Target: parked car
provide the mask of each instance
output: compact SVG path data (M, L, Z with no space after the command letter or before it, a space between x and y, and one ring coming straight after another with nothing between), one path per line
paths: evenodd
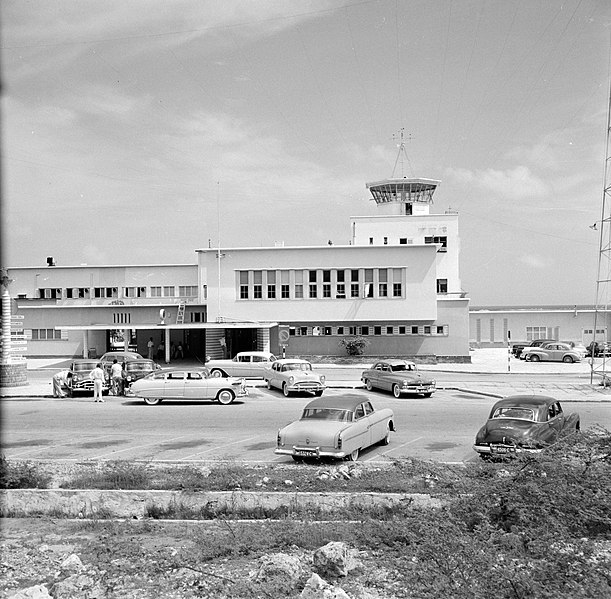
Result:
M361 379L369 392L374 388L391 391L397 399L403 394L420 394L429 398L436 389L436 381L432 378L419 372L415 363L398 359L379 360L369 369L362 372Z
M156 363L153 360L146 359L127 361L124 366L124 383L127 388L136 381L156 371L161 369L161 366Z
M611 355L611 343L607 342L591 342L588 346L586 352L586 357L605 357Z
M105 369L109 369L115 359L117 359L118 363L126 363L130 361L140 360L144 359L143 356L136 352L126 351L110 351L103 354L101 358L98 361L102 363L102 367Z
M216 359L214 360L207 358L205 365L211 372L213 376L220 377L235 376L249 378L263 378L263 371L278 359L272 353L260 351L249 351L247 352L240 352L232 359Z
M91 372L101 361L94 359L73 359L70 364L66 384L66 388L68 396L74 396L75 393L82 393L86 392L92 394L94 389L94 384L90 377ZM106 373L106 378L103 384L102 392L108 394L110 382L108 373Z
M276 388L281 390L287 398L291 393L306 392L312 393L317 396L321 396L325 388L325 376L314 372L311 363L305 360L299 359L279 359L272 363L269 367L265 369L264 376L268 389Z
M377 443L388 444L390 440L390 432L395 430L393 410L387 408L376 411L371 402L356 394L317 398L305 405L300 419L280 429L277 435L276 454L289 455L297 462L306 459L335 458L356 461L361 450Z
M538 347L525 348L522 354L525 361L537 362L540 361L558 361L568 363L578 362L581 361L581 354L573 349L567 344L559 342L544 343Z
M512 345L512 352L514 356L518 358L523 359L523 352L525 348L537 347L544 343L557 341L554 339L538 339L527 342L521 343L516 343Z
M562 341L562 343L566 343L567 344L575 351L580 354L581 359L585 358L588 352L588 351L584 344L580 342L568 341Z
M243 378L228 378L214 377L207 368L181 369L176 368L172 369L160 369L133 383L127 392L127 396L142 398L147 405L155 405L166 400L215 400L224 405L232 403L237 397L243 397L248 394Z
M501 400L494 404L485 425L478 431L473 448L483 458L495 457L527 452L539 452L547 446L557 441L560 436L580 430L580 418L577 413L565 414L559 401L551 397L535 395L514 395Z

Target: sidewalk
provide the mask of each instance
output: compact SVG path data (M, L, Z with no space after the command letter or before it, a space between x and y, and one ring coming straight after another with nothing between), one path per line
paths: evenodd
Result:
M587 359L579 363L570 364L542 362L537 363L525 362L509 356L507 349L473 349L470 364L460 364L444 363L419 365L419 369L434 376L435 372L444 373L443 379L448 379L447 373L483 375L480 379L475 376L471 379L461 376L454 382L438 381L438 388L497 398L518 394L543 394L555 397L561 401L611 401L611 387L606 388L600 385L601 376L595 374L592 385L590 381L592 367ZM0 388L0 398L44 398L53 399L51 379L54 373L66 367L70 360L46 359L29 359L27 363L28 371L42 371L49 374L42 380L33 380L32 376L27 386ZM313 366L317 368L355 371L353 375L344 379L327 376L327 386L331 388L358 389L363 388L359 374L370 364L356 363L338 365L322 364ZM265 387L264 381L252 379L246 382L249 387ZM188 361L181 361L180 365L185 367L202 366ZM596 363L595 372L601 367L602 363ZM607 372L611 374L611 363L610 359ZM550 375L557 375L550 381Z

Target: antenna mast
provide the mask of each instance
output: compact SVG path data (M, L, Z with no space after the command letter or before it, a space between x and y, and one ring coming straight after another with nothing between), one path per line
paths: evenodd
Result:
M611 279L611 138L611 71L610 69L605 155L604 178L600 224L597 280L596 289L596 302L594 315L593 342L597 342L597 334L600 329L602 341L608 341L608 333L609 295ZM603 384L606 384L607 361L611 358L606 350L599 364L595 365L594 356L592 354L590 384L592 384L595 373L601 376ZM611 53L610 55L610 67L611 65Z
M401 177L405 178L404 165L404 158L406 162L407 161L412 177L414 176L413 169L409 160L409 158L405 149L405 142L404 133L405 129L402 127L399 132L393 135L393 139L395 142L400 141L397 145L398 151L394 166L392 173L392 178L396 177L395 176L395 172L399 158L401 161ZM408 141L411 141L412 137L411 134L408 134Z

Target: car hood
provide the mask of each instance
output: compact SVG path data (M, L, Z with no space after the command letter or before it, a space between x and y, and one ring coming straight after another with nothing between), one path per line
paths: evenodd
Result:
M293 376L296 381L304 381L311 380L320 381L320 375L316 373L309 371L292 371L285 373L288 377Z
M290 445L294 444L308 446L315 446L325 444L332 444L334 439L339 432L349 427L351 423L332 421L308 420L300 420L290 424L282 429L281 432L285 443Z
M525 440L535 438L540 428L540 423L516 419L507 419L506 418L489 420L480 430L477 436L477 441L481 442L496 443L501 443L514 442L519 443Z

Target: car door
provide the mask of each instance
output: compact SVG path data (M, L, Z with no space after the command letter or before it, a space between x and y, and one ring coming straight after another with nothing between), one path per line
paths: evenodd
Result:
M184 395L185 399L195 400L200 399L210 399L210 394L209 390L210 384L210 380L206 378L200 371L187 371L184 383ZM213 380L219 380L217 377Z
M371 444L370 440L371 436L370 427L370 422L365 412L364 404L359 404L356 408L354 414L354 420L350 427L343 435L343 450L350 454L353 450L367 447Z
M385 418L377 413L370 402L368 401L363 403L365 415L369 422L369 444L371 445L383 439L386 435L386 430L387 426Z
M278 362L274 362L269 370L267 375L268 379L269 385L273 387L280 388L279 381L279 375L280 365Z
M186 372L182 371L171 371L166 374L163 398L166 399L184 399Z
M259 378L263 377L263 374L266 367L270 366L271 362L264 356L254 355L256 356L252 356L251 367L250 371L253 378Z
M381 385L380 376L384 365L380 363L376 363L372 368L368 374L370 380L373 387L380 388L384 388Z

